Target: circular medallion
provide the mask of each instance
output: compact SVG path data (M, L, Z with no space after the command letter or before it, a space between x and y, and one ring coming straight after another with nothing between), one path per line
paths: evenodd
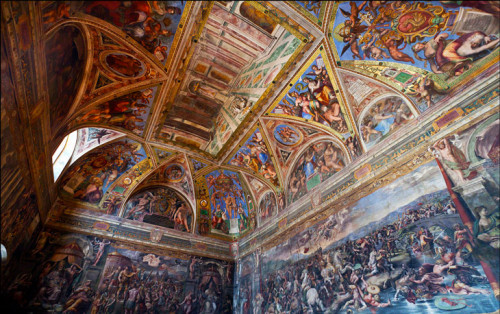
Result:
M181 165L175 164L171 164L165 169L164 173L165 179L166 177L168 181L173 182L178 182L182 180L185 174L185 170L184 169Z
M124 182L125 185L129 185L133 182L132 181L129 177L126 177L123 182Z
M206 207L208 204L209 203L205 200L201 200L200 203L200 204L202 207Z
M301 141L302 137L302 133L293 127L288 125L284 125L282 124L280 125L279 125L274 129L273 134L275 138L280 144L288 146L292 146L296 145Z

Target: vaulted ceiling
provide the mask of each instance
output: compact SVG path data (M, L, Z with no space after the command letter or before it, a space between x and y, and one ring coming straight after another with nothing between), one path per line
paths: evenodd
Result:
M78 131L78 140L71 160L54 186L57 194L53 212L66 211L81 219L90 219L94 215L109 224L114 218L137 230L160 229L180 240L189 232L203 245L238 240L285 216L286 212L313 190L342 176L348 165L365 156L384 149L388 144L402 137L408 124L434 112L450 93L461 88L492 66L498 56L497 39L489 39L483 52L462 56L455 51L455 60L436 60L430 53L436 33L451 42L470 33L465 24L476 15L489 17L497 13L495 6L459 8L448 2L336 2L310 1L285 2L247 1L42 1L31 4L30 12L36 17L39 46L35 47L46 72L40 76L46 89L48 121L38 129L47 136L52 154L64 137L74 131ZM482 40L495 29L486 23L481 31ZM17 5L13 2L6 6L15 17ZM17 41L23 43L22 31Z

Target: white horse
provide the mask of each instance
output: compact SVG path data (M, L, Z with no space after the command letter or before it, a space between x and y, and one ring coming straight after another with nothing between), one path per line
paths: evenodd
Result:
M314 308L317 306L322 310L320 311L324 311L324 307L322 302L320 298L319 299L319 294L316 288L312 288L311 285L312 283L308 275L308 271L305 268L302 272L301 276L302 282L301 286L306 300L306 304L307 304L310 311L314 312Z

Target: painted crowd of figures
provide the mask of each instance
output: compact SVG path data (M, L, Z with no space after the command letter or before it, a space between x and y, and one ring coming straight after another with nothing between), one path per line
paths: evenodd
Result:
M248 207L245 194L238 174L227 170L215 171L205 176L210 197L210 205L212 210L211 221L212 230L218 230L224 233L241 233L249 228Z
M36 263L31 264L34 272L27 272L25 268L7 289L6 294L16 303L18 311L72 313L223 313L231 313L233 263L194 256L186 260L118 248L114 248L112 241L88 237L77 234L61 234L49 230L43 231L30 259Z
M260 257L260 268L262 273L260 282L256 287L250 278L240 280L238 313L345 313L380 308L389 313L401 313L415 304L421 313L429 306L426 300L431 300L437 310L449 310L463 308L467 306L492 312L497 304L479 262L472 252L478 248L467 229L462 225L451 200L434 195L425 203L419 203L398 215L397 219L370 232L357 233L346 241L340 241L325 248L320 247L307 257L278 262L272 259L266 262L266 254ZM305 254L312 242L324 242L336 238L338 220L329 220L313 231L305 233L290 240L290 244Z

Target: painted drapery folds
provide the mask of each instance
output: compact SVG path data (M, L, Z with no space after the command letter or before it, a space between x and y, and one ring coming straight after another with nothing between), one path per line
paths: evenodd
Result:
M319 55L307 69L303 73L287 94L272 111L272 113L281 114L299 117L322 124L331 128L341 134L348 133L348 127L345 119L345 114L342 110L338 96L335 92L330 75L326 67L322 55Z
M102 19L121 29L157 58L161 63L165 64L170 49L181 18L185 3L182 1L91 1L85 5L85 12L89 14Z
M216 170L206 175L205 178L210 198L211 218L211 230L217 233L228 234L234 234L243 233L250 227L249 220L249 212L247 202L247 192L244 191L239 175L237 173L227 170Z
M146 158L147 156L141 144L128 139L124 139L107 144L83 156L66 171L61 182L62 192L63 196L71 198L88 204L95 205L99 204L104 194L121 175L138 163Z
M291 172L288 187L288 202L292 203L304 195L309 191L339 171L343 169L348 161L343 151L337 145L330 141L319 141L306 149L298 158L297 162Z
M415 97L420 104L421 111L434 104L439 94L446 93L452 88L472 79L475 73L494 63L498 55L498 17L499 5L493 1L463 1L459 3L452 1L415 1L393 2L361 1L346 1L337 5L335 17L329 26L329 38L336 49L338 65L366 74L375 74L383 76L385 81L401 89L410 96Z
M339 211L266 252L255 252L243 259L238 266L239 282L235 294L236 313L275 312L337 312L346 313L354 311L367 312L378 310L385 313L423 313L459 309L466 313L491 312L498 309L498 302L493 295L490 268L483 262L498 255L498 207L492 211L488 207L478 209L474 230L470 230L462 221L462 208L454 203L437 162L432 161L358 201L352 207ZM488 128L483 128L479 136L488 133Z
M8 289L8 295L14 299L20 311L79 313L231 313L233 275L233 263L219 260L187 255L176 257L167 256L127 249L110 240L76 234L64 234L51 230L44 230L30 256L23 261L23 270Z
M390 97L384 97L372 105L367 107L365 111L360 116L360 128L362 135L362 139L367 149L368 149L388 136L410 120L414 118L414 115L402 98L395 96Z
M164 187L156 187L142 191L130 198L125 206L124 218L130 219L144 222L177 230L188 232L192 231L193 215L192 210L189 205L178 192L170 188Z

